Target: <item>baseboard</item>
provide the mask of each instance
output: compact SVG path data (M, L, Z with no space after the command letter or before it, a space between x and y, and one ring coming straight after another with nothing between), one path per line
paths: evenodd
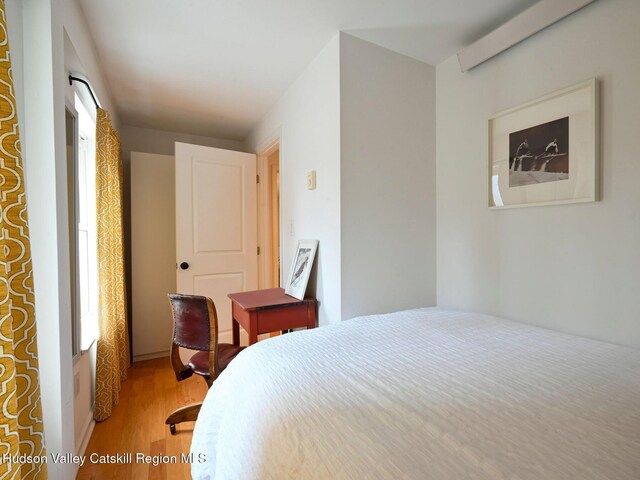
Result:
M139 355L134 355L132 360L134 363L164 357L169 357L169 351L161 351L161 352ZM232 343L232 330L219 332L219 337L218 339L219 343ZM248 345L248 335L241 327L240 332L240 345ZM184 353L183 358L183 362L189 361L187 360L194 353L186 349L185 352L191 352L189 353ZM270 334L259 334L257 339L262 340L270 337Z
M80 445L77 449L76 455L81 456L85 454L86 450L96 423L93 417L94 407L93 405L87 418L89 419L85 424L85 428ZM75 464L75 471L76 476L80 468L80 464Z
M133 363L148 360L165 357L169 357L169 351L161 351L163 352L150 353L152 354L134 355L133 358Z
M88 423L85 428L85 431L82 437L82 440L78 449L77 455L84 455L96 423L94 419L91 417ZM93 409L90 414L93 415Z
M219 332L218 341L220 343L233 343L232 330L227 330L225 331ZM239 330L240 336L240 345L248 345L248 335L246 331L245 331L241 326Z

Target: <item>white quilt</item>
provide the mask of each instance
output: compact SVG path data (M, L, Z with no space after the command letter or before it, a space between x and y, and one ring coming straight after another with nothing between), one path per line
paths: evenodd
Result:
M640 480L640 351L475 314L435 309L423 309L353 319L339 324L286 335L257 343L240 354L210 388L194 430L192 475L196 479L227 480L278 479L423 479Z

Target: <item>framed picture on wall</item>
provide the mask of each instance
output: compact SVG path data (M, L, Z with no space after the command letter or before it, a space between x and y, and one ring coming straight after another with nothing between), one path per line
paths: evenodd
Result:
M306 289L313 264L318 244L318 240L299 240L295 255L291 267L287 283L286 284L285 293L300 300L304 299Z
M598 174L599 170L598 160L599 106L598 83L595 78L491 116L489 120L489 208L498 208L584 202L597 201Z

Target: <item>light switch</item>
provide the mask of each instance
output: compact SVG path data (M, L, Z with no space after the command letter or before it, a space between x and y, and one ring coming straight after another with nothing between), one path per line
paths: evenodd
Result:
M312 190L316 189L316 171L309 171L307 175L307 189Z

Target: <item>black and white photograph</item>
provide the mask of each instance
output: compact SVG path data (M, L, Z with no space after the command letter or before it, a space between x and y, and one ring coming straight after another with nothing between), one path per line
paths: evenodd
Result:
M489 145L488 178L489 196L489 208L506 208L596 201L598 192L599 161L598 157L599 125L598 113L599 97L598 80L593 78L498 112L491 116L488 121Z
M527 185L567 180L569 176L570 163L569 150L569 116L561 118L509 134L509 187L519 187Z
M313 265L314 259L318 244L318 240L299 240L291 267L285 290L286 294L300 300L304 300L307 286Z
M298 255L295 262L293 276L290 285L295 288L299 286L303 279L303 275L304 271L308 264L310 259L311 248L302 248L298 251Z

